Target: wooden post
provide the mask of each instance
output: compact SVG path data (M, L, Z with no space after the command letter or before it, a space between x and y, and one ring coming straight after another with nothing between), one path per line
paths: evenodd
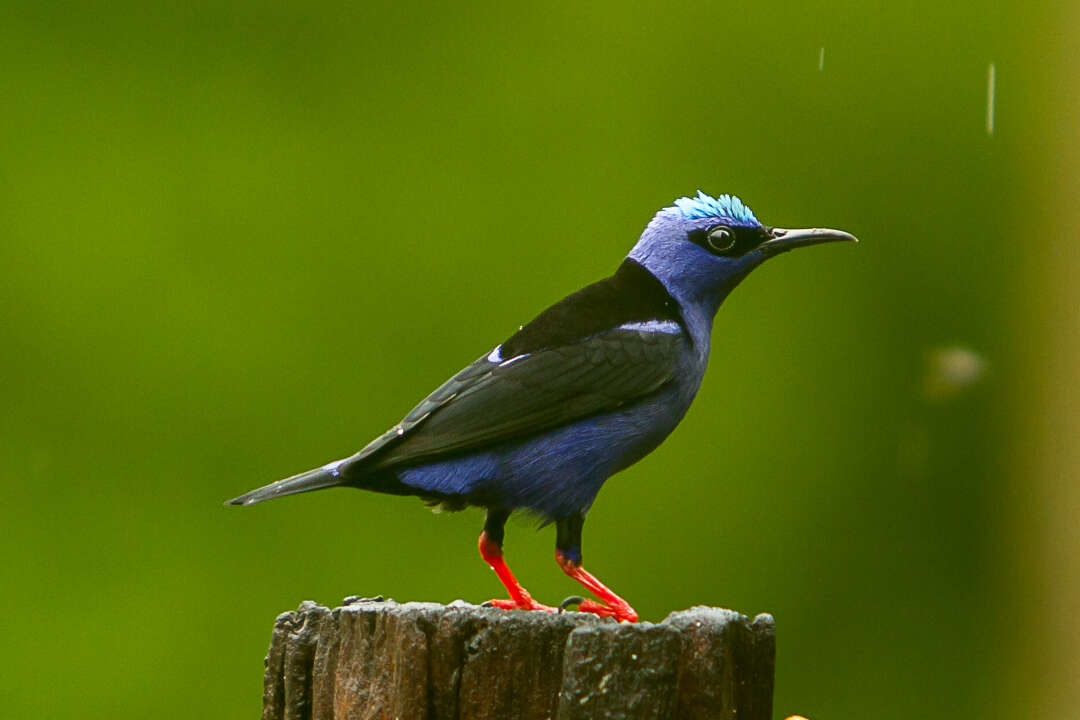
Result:
M309 601L277 617L267 658L262 720L496 720L559 720L657 718L771 720L775 639L773 618L765 613L751 620L730 610L702 607L673 613L660 623L620 624L588 614L503 611L456 602L447 605L347 598L344 606L332 610Z

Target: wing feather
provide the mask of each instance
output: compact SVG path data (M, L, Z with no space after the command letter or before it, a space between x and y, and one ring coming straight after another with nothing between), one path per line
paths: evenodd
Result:
M419 403L404 419L347 461L351 465L361 462L372 469L420 463L522 437L618 408L650 394L672 381L681 347L686 341L681 333L661 333L616 329L567 345L544 349L500 363L491 362L486 355L462 370Z

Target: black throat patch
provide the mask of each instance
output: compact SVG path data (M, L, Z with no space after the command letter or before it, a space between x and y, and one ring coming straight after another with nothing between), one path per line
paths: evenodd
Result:
M550 347L565 345L593 336L626 323L654 320L670 320L678 323L686 331L678 304L659 280L635 261L627 258L620 266L614 275L587 286L545 310L502 344L500 355L506 359Z

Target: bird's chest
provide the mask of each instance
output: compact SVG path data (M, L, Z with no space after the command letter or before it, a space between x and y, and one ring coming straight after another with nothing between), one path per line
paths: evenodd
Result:
M574 446L572 454L595 467L599 475L608 475L623 469L636 462L653 450L675 429L687 412L701 384L705 370L705 358L689 346L681 356L672 380L651 396L633 405L586 420L566 435L567 444Z

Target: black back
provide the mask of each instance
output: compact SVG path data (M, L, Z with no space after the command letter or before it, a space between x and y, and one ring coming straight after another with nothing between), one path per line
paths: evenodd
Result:
M685 328L678 304L659 280L634 260L627 258L612 276L587 286L545 310L502 344L500 353L503 358L509 358L551 347L566 345L614 328L625 323L653 320L673 320Z

